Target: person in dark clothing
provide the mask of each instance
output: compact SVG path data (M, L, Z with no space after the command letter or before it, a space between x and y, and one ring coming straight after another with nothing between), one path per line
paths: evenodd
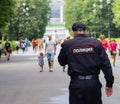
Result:
M102 85L99 79L99 76L101 69L104 74L106 82L106 95L108 96L112 95L112 89L114 81L114 78L111 65L108 57L100 41L89 37L86 34L86 27L83 23L79 22L75 22L72 27L74 38L69 40L65 42L61 45L62 47L58 56L58 61L61 66L68 65L68 75L69 75L71 79L69 87L69 104L102 104L101 93L101 89Z
M2 51L2 42L0 42L0 57L1 59Z
M7 57L8 62L10 59L10 55L12 51L11 49L11 45L9 41L7 40L5 44L5 50Z

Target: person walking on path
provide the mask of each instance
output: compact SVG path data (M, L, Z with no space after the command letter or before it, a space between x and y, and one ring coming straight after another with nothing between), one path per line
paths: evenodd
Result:
M39 51L43 50L43 40L42 39L38 39L38 45Z
M117 48L117 44L115 40L111 40L109 45L110 47L110 52L113 65L115 67L116 58L117 50L116 52Z
M22 52L24 53L25 51L25 44L23 43L21 43Z
M27 53L28 49L28 44L29 42L27 38L25 38L24 42L23 42L25 46L25 50Z
M106 51L109 49L109 45L107 40L105 39L105 35L102 34L99 36L100 40L101 44L102 42L103 47L105 50Z
M10 59L10 55L12 51L11 49L11 45L9 41L7 40L5 44L5 50L7 57L8 62Z
M37 48L36 41L34 38L32 41L33 52L37 52Z
M111 65L108 56L105 51L100 41L91 38L86 35L86 27L83 23L79 22L75 22L72 27L74 38L67 41L62 44L62 47L58 56L58 59L59 63L61 66L68 65L68 75L69 75L71 79L69 87L69 104L102 104L101 93L101 89L102 85L100 82L99 78L100 70L102 70L104 74L106 82L106 87L105 92L106 90L106 95L108 96L112 95L112 89L114 81L114 78Z
M20 46L21 50L22 48L23 40L21 39L19 40Z
M0 42L0 57L1 59L2 51L2 42Z
M16 49L17 55L19 53L20 43L21 42L17 41L16 42L15 46L16 44Z
M44 60L44 54L41 50L40 53L38 57L38 63L40 67L40 72L43 72Z
M46 41L45 46L45 53L47 56L48 61L49 69L50 72L54 72L53 71L54 57L54 56L56 53L56 42L52 40L52 35L48 35L48 41Z

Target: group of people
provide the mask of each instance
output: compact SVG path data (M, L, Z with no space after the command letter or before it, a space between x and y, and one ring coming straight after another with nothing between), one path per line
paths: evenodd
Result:
M41 46L43 47L39 49L41 49L40 52L38 59L39 60L40 72L43 72L44 61L44 57L47 56L48 64L50 73L51 72L53 72L54 58L54 57L56 53L56 43L53 39L52 41L52 35L48 35L48 39L45 43L45 49L44 51L43 46ZM110 52L113 64L114 67L115 65L117 50L117 42L114 40L109 41L109 42L105 39L105 35L102 34L98 37L100 38L100 42L102 43L103 48L105 51L109 51ZM37 39L33 39L32 41L33 51L37 51L37 48L40 47L42 47L40 46L44 44L39 40ZM63 41L62 44L69 40L70 40L70 36L66 37ZM63 68L63 72L65 72L66 65L64 65Z
M100 35L100 41L89 37L86 35L87 33L85 24L84 24L80 22L76 22L72 25L73 37L74 38L67 37L61 45L61 49L58 56L58 60L59 64L63 67L63 72L67 64L68 68L68 75L70 76L69 93L69 104L102 104L102 98L101 100L102 93L101 91L102 85L99 79L100 70L101 71L102 71L105 77L104 77L106 81L106 86L105 91L107 96L111 96L113 92L113 88L114 78L110 61L106 52L107 50L110 51L111 57L113 61L113 66L115 66L115 60L117 48L117 44L115 40L110 40L109 42L105 39L105 35ZM52 35L48 35L48 39L45 43L45 49L41 49L38 58L38 63L40 67L40 72L43 72L44 61L44 57L47 56L47 59L50 73L51 72L53 72L54 58L56 54L56 42L52 40ZM8 53L11 46L10 46L9 42L6 42L5 46ZM38 43L37 39L35 44L33 38L32 43L33 47L33 51L37 45L38 47ZM0 50L2 48L1 44L0 46ZM9 54L8 56L8 61L9 59Z
M24 40L20 39L21 40L16 41L16 49L17 53L19 53L19 49L22 49L23 54L25 51L28 51L28 47L29 41L26 37Z
M48 39L45 43L45 50L41 50L38 58L39 62L40 70L40 72L43 72L44 58L46 56L47 56L48 64L50 73L51 72L53 72L54 58L54 57L56 54L56 43L53 39L52 41L52 35L48 35Z
M1 58L2 52L4 52L5 55L8 61L10 60L10 55L12 53L12 46L11 46L11 42L10 43L8 39L6 41L4 45L4 46L2 46L2 42L0 42L0 58ZM19 49L22 49L23 52L23 54L25 51L28 51L28 39L26 37L25 40L20 39L20 40L16 41L16 43L15 43L15 48L16 48L17 55L19 53ZM2 51L3 50L3 51Z
M43 50L43 40L41 39L42 40L38 39L32 39L32 42L33 52L37 52L39 49L39 52L42 48Z
M28 51L28 46L29 42L27 38L26 37L23 41L22 39L16 41L15 45L17 54L19 54L19 50L21 49L23 53L26 51Z
M58 44L58 42L54 40L52 40L52 35L48 35L48 40L45 41L45 51L42 46L42 50L40 50L40 53L38 57L38 61L40 68L40 72L43 72L44 61L44 57L47 56L48 64L50 73L51 72L53 72L54 61L54 57L56 54L56 47ZM70 39L70 36L67 36L63 41L63 43ZM63 72L65 72L65 70L66 66L63 66ZM34 45L33 46L34 48Z
M105 51L109 51L111 56L113 66L115 67L116 58L117 50L118 48L118 53L119 51L119 47L117 48L118 44L114 39L109 41L109 42L105 39L105 35L102 34L98 37L100 38L100 42L101 42Z

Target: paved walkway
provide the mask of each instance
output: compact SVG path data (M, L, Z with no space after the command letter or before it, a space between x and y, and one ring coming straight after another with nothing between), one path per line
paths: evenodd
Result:
M23 54L21 51L18 55L16 52L14 52L12 53L10 61L6 61L6 60L5 56L2 56L2 58L0 61L0 104L68 104L68 99L69 95L68 92L69 78L66 72L62 72L62 66L61 68L57 61L57 56L59 52L60 46L57 46L57 54L55 57L55 61L54 70L51 74L48 69L47 61L45 61L44 72L40 73L39 70L38 62L37 61L37 57L39 53L35 53L32 51L32 47L29 47L29 51ZM100 79L103 85L102 91L103 93L102 97L103 99L103 104L119 104L120 100L120 57L117 56L117 59L116 66L113 70L115 78L115 82L113 91L114 91L113 95L110 97L106 97L105 92L105 82L103 74L101 72ZM47 59L45 56L45 60Z

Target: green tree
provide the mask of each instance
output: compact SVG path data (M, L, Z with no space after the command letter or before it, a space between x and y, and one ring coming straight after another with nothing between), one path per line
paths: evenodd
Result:
M95 13L94 15L92 11L93 7L92 9L93 5L93 1L94 2L96 1L86 0L82 1L84 0L74 0L74 3L73 0L65 0L65 8L64 10L66 27L71 31L71 27L74 22L79 21L84 22L88 27L89 32L93 30L93 25L95 21L94 22ZM95 19L98 20L98 17Z
M110 33L111 37L117 37L117 33L119 33L119 30L116 28L114 23L112 23L112 21L114 17L112 11L112 4L114 1L115 0L111 0L111 1L108 5L106 1L107 0L103 0L100 4L100 0L74 0L74 3L73 0L65 0L65 7L64 11L65 19L65 25L71 32L71 27L74 22L79 21L80 21L86 24L88 28L88 30L87 28L89 34L92 35L92 34L96 35L97 38L101 33L106 35L107 38L108 34L108 29L111 29L110 30ZM94 8L93 4L97 5ZM102 7L100 10L100 5L102 5ZM93 11L95 8L96 12L93 12ZM108 6L109 8L109 15L108 12ZM109 24L107 23L110 23L110 28L109 27Z
M15 0L0 0L0 40L3 36L3 34L6 29L6 27L8 24L12 15L14 14Z
M31 3L31 7L29 8L31 8L30 13L31 16L34 21L31 21L31 23L35 26L32 27L34 31L33 32L33 37L37 37L42 38L45 32L45 30L49 20L50 7L49 6L50 1L48 0L31 0L30 5Z
M35 38L39 38L43 37L45 30L49 20L50 7L49 6L50 0L4 0L4 1L2 0L3 2L5 1L9 4L10 7L10 3L6 1L15 1L14 2L14 6L11 8L9 9L13 10L14 13L10 13L12 14L6 12L5 15L6 15L6 19L5 16L3 17L5 21L4 24L5 24L4 28L3 30L5 34L8 34L7 37L12 40L13 39L17 39L22 38L29 37L29 39ZM0 21L0 23L4 23L3 22Z
M120 0L115 0L113 4L113 7L112 11L114 14L113 24L114 23L115 23L117 28L120 28Z
M5 26L7 22L8 24L9 21L11 16L14 12L14 9L13 9L15 2L14 0L0 0L0 28Z

